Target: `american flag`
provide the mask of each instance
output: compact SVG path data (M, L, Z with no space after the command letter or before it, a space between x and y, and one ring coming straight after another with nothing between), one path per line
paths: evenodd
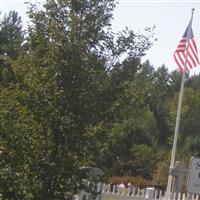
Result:
M190 23L189 23L182 38L179 43L174 53L174 58L176 63L179 67L181 71L186 71L199 65L199 62L197 48L193 33L192 28Z

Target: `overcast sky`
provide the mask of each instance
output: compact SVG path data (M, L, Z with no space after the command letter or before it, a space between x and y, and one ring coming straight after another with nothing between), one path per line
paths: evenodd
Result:
M144 60L149 59L152 65L156 68L165 63L170 72L171 71L177 68L173 58L173 53L186 28L191 16L191 9L195 8L194 16L193 21L193 28L194 36L196 40L199 54L200 56L200 0L184 0L180 1L172 0L169 1L165 0L118 0L118 4L114 12L114 18L112 22L113 28L115 32L119 31L125 28L126 26L138 33L143 33L145 28L148 27L156 26L155 34L158 40L154 45L151 50L148 51L147 56L142 59ZM18 11L21 16L24 23L28 20L26 14L27 4L23 3L27 0L0 0L0 10L4 13L10 10L14 10ZM198 73L200 68L198 69L193 69L190 73ZM43 0L38 0L38 2L42 4ZM31 0L31 2L37 2L35 0Z

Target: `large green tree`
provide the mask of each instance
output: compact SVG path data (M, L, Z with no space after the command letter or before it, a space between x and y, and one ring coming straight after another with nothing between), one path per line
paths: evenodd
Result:
M33 5L30 9L29 14L31 21L28 31L27 44L27 51L11 64L16 82L10 83L7 88L2 90L0 102L1 108L1 120L0 124L1 138L1 183L5 185L12 182L8 187L3 187L0 193L3 199L71 199L73 194L79 189L84 187L82 182L83 178L88 178L82 168L89 166L98 166L99 162L92 158L99 156L105 159L105 144L110 137L107 132L112 129L116 122L121 122L129 118L132 112L136 113L143 104L139 98L137 89L134 89L134 84L128 85L127 79L122 80L118 88L113 88L114 83L111 71L118 68L123 71L134 72L131 68L131 62L139 59L151 45L149 38L142 35L137 35L127 29L115 38L111 31L111 25L112 11L115 7L114 0L89 0L85 1L67 0L48 0L44 6L44 10L39 10ZM125 54L129 57L123 61L115 59ZM136 110L132 109L129 113L130 105L137 105ZM127 109L127 104L132 97L134 98ZM92 146L97 147L94 152Z

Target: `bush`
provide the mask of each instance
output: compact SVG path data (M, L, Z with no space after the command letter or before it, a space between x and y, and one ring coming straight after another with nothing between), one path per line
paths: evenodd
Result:
M133 176L118 176L114 177L109 177L107 181L107 183L113 184L117 184L124 183L125 186L127 186L129 182L130 183L133 185L137 186L141 188L147 187L147 186L152 184L152 181L147 179L145 179L141 176L131 177Z

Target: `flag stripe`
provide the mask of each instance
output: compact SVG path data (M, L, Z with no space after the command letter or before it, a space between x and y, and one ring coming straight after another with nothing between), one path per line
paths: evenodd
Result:
M188 53L188 61L192 64L190 66L192 69L192 66L196 65L196 63L193 57L193 56L189 50Z
M179 54L174 54L175 60L178 66L180 67L181 71L184 71L184 62L182 58L182 53L177 53Z

